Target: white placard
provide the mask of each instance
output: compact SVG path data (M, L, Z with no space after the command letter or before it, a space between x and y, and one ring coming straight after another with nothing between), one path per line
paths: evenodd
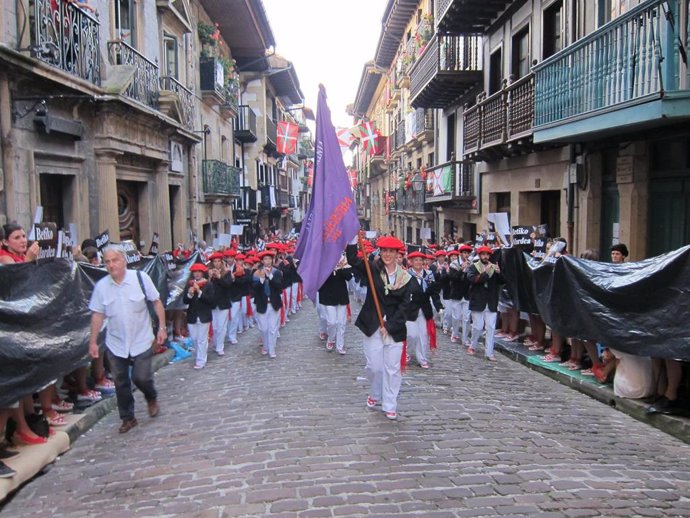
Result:
M220 245L219 243L219 239L217 238L213 238L212 244L212 248L214 249L218 249Z
M498 213L489 213L487 218L489 222L493 223L495 227L495 231L501 236L499 236L503 244L508 245L511 243L510 238L511 234L511 230L509 218L508 213L504 212Z
M420 235L421 239L430 240L431 238L431 228L427 227L420 229Z
M78 236L77 227L75 223L69 223L68 226L69 233L72 246L77 246L77 243L79 243Z
M368 239L372 239L376 238L377 234L377 232L375 231L366 231L365 236Z
M243 235L244 225L231 225L231 234L234 235Z
M36 240L35 233L35 224L41 223L43 218L43 206L37 206L35 212L33 220L33 224L30 231L28 238L29 241L33 241Z
M230 234L221 233L220 235L219 233L218 240L219 246L229 247L231 244L232 239L232 235Z

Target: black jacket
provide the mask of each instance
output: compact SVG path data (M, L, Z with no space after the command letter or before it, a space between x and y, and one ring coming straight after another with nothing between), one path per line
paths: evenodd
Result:
M430 271L423 269L423 276L427 282L427 288L425 292L417 279L414 275L411 282L419 284L419 290L415 291L411 301L407 318L408 321L413 321L417 319L419 310L421 310L426 320L433 319L432 300L437 312L444 308L440 299L440 284L434 281Z
M470 282L465 271L451 267L449 270L447 275L449 284L449 290L448 299L455 300L469 299Z
M213 304L212 308L215 309L226 310L230 308L231 304L231 293L233 285L233 280L230 272L227 272L219 278L212 278L211 282L213 286Z
M244 271L243 275L239 276L234 276L233 279L232 284L229 290L230 294L230 301L235 302L240 301L245 294L246 290L246 285L252 283L252 278L247 271ZM233 265L232 269L233 273L238 265Z
M469 296L469 307L470 311L482 311L488 307L489 311L493 312L497 312L500 284L504 282L503 278L500 274L495 272L491 277L486 273L480 273L477 267L479 261L472 264L467 273L467 278L471 285Z
M343 268L334 271L326 280L318 291L320 304L330 306L345 305L349 304L349 296L347 286L347 281L352 278L352 268Z
M212 307L214 307L214 291L212 282L207 282L203 288L201 294L195 293L191 298L189 295L189 286L185 287L183 302L188 305L187 312L187 323L192 324L197 323L197 318L202 323L208 323L212 321Z
M282 286L283 278L282 273L278 268L273 268L272 271L273 276L269 281L270 295L267 297L264 290L264 284L260 282L259 277L253 277L254 295L254 299L256 307L256 311L261 314L266 313L269 301L274 310L278 311L282 306Z
M381 272L384 267L382 261L369 259L374 285L385 321L384 326L392 338L397 342L405 340L407 336L406 329L406 318L412 298L417 290L421 289L417 282L408 282L398 290L389 290L387 294ZM372 336L380 327L377 313L374 304L371 285L369 286L364 304L354 324L368 337ZM357 245L347 245L346 252L348 263L356 270L361 272L363 285L368 285L368 281L363 260L357 257Z

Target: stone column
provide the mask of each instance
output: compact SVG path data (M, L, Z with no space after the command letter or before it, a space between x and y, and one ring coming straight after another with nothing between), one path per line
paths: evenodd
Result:
M122 153L109 150L96 150L97 185L98 229L99 233L109 229L110 241L120 242L118 210L117 181L117 162L116 157Z
M152 232L157 232L159 235L159 247L161 251L172 250L171 221L169 187L168 177L169 171L169 161L160 161L156 166L154 174L153 181L149 183L150 189L150 198L152 210L151 217ZM150 240L152 236L144 236L144 239ZM147 240L147 246L151 244Z

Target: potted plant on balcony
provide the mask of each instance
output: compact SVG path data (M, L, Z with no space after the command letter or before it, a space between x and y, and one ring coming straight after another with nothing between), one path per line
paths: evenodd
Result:
M200 22L197 27L199 39L202 48L200 54L201 58L212 58L217 57L219 53L220 37L219 23L213 24L213 25Z

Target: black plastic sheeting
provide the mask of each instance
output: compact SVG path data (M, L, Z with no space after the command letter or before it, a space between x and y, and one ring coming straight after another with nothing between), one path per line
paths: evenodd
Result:
M0 408L6 407L26 395L35 392L60 376L69 373L87 361L91 314L88 305L95 283L107 273L104 267L97 267L84 263L76 263L61 258L50 262L14 264L0 266ZM166 309L184 309L182 293L189 276L189 268L198 260L198 254L193 254L190 258L177 264L177 269L170 272L163 257L144 258L135 267L149 274L166 304Z
M670 253L637 262L617 264L578 259L571 256L562 256L553 264L537 264L526 254L517 248L502 250L500 260L501 268L517 310L534 313L535 308L549 326L564 336L591 340L631 354L661 358L690 359L690 249L690 245Z

